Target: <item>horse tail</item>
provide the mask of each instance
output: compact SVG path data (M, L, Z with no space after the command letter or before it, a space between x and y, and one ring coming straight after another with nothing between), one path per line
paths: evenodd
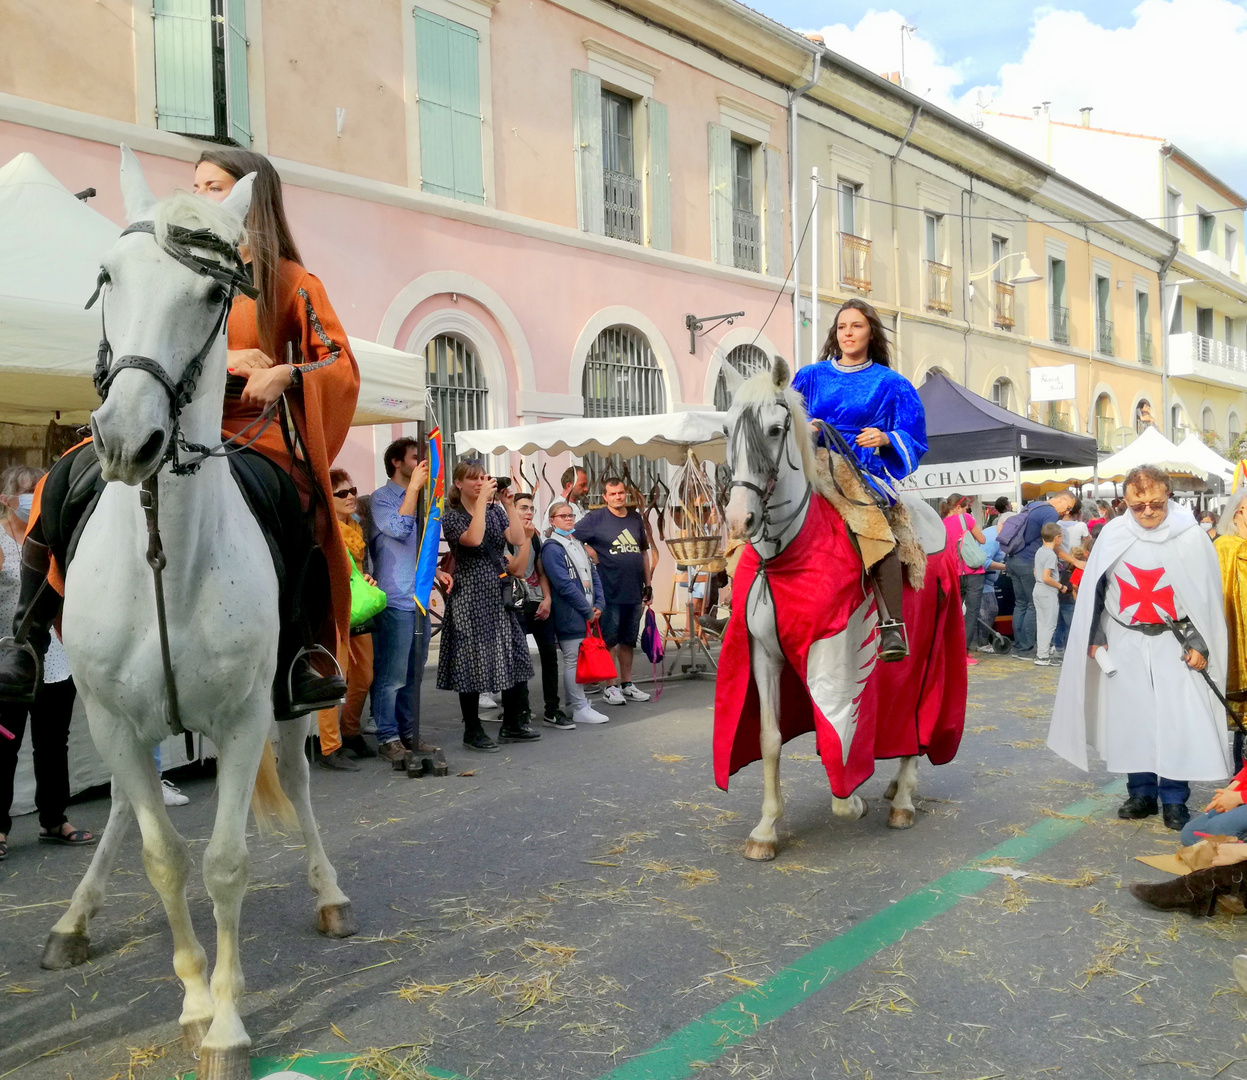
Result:
M252 809L258 831L265 835L276 832L279 825L290 831L298 828L297 814L293 805L282 788L278 774L276 758L270 741L266 740L259 764L251 801Z

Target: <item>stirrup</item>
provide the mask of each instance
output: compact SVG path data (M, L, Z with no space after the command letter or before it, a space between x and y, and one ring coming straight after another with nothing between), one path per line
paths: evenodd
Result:
M909 657L909 651L906 628L903 622L899 620L890 619L879 623L878 628L880 632L879 651L880 659L886 662L899 662ZM884 649L884 634L889 631L897 632L900 639L900 648Z
M43 676L43 661L37 649L28 641L19 641L13 636L0 637L0 654L7 649L25 653L34 661L35 675L32 686L28 692L21 694L10 691L6 693L4 688L0 686L0 702L23 705L32 705Z
M304 707L307 703L294 701L293 682L294 671L301 660L318 653L322 654L328 658L340 680L345 684L345 677L335 656L321 644L301 647L293 657L287 669L286 682L286 700L288 709L292 710L291 715L303 715L309 712L335 707L345 703L345 690L334 699L326 699ZM293 713L295 709L304 710L299 713Z

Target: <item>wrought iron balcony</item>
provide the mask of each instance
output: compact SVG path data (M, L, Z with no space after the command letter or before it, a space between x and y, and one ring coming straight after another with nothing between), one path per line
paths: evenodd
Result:
M734 267L755 272L761 271L761 236L759 215L740 210L733 210L733 247Z
M864 292L869 292L871 288L871 240L840 232L840 277L841 283Z
M927 310L944 315L952 315L951 267L927 259L926 266L927 296Z
M604 213L605 235L638 244L643 243L641 182L638 178L622 173L604 169Z
M994 284L994 324L1000 328L1011 329L1015 324L1015 305L1014 286L997 280Z
M1113 346L1113 322L1108 320L1101 319L1097 321L1097 351L1104 355L1110 356L1114 355Z
M1138 336L1138 359L1141 364L1151 365L1153 362L1153 342L1151 333L1146 331L1139 331Z
M1068 345L1069 341L1068 308L1059 306L1050 306L1050 340L1056 343Z

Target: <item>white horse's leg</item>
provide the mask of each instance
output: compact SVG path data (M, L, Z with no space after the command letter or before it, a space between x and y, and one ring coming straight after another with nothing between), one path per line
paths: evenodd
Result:
M896 777L890 785L888 790L892 803L887 824L892 829L907 829L913 827L915 820L915 809L912 798L916 789L917 769L917 756L902 757Z
M778 664L755 639L751 644L751 663L753 675L759 691L761 732L760 737L763 764L764 792L762 818L748 837L745 848L745 858L757 861L774 860L777 852L777 835L775 826L783 815L783 802L779 771L782 745L779 724L781 658Z
M150 743L140 740L129 724L91 710L89 717L93 740L114 776L114 789L120 786L137 819L143 839L144 867L165 908L174 944L174 969L184 987L183 1009L179 1019L188 1048L195 1050L215 1012L206 976L208 959L194 933L185 891L191 865L189 846L176 830L168 817Z
M868 806L865 800L856 794L852 794L847 798L841 798L833 796L833 803L832 807L834 816L856 820L865 816L868 810Z
M218 767L218 804L212 837L205 852L203 870L206 889L213 902L217 931L217 954L211 980L214 1018L202 1042L199 1080L250 1080L249 1050L251 1042L238 1011L245 985L239 954L241 907L248 880L248 858L246 827L257 764L267 739L268 723L251 703L245 703L235 730L220 748Z
M134 817L132 805L115 779L111 786L111 806L109 818L87 871L74 893L69 908L48 934L41 960L41 967L50 970L58 970L80 965L87 961L89 953L89 923L103 905L108 877Z
M308 859L308 880L317 897L317 927L319 932L335 937L348 937L357 933L357 925L349 899L338 886L336 873L325 852L313 814L309 788L309 766L302 750L312 721L310 716L278 724L279 740L278 773L282 787L294 806L298 817Z

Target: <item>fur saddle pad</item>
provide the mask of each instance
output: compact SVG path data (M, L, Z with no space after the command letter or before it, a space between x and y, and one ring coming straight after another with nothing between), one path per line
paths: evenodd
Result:
M901 501L884 511L879 508L871 494L866 491L857 476L840 455L832 454L825 448L818 448L817 454L816 490L840 515L854 536L895 547L906 572L907 581L914 590L922 590L927 564L927 552L906 505Z

